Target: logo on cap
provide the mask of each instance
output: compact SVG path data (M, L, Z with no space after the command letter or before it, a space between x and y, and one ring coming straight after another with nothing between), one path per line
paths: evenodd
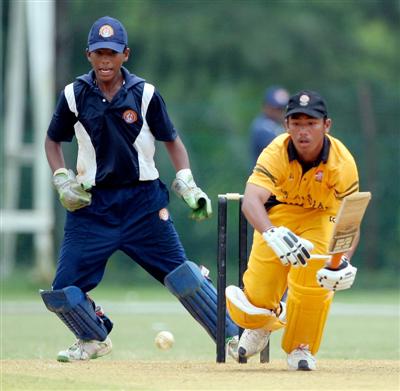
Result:
M299 104L302 106L307 106L309 104L310 98L308 95L301 95L299 99Z
M134 123L137 119L137 114L134 110L128 109L123 114L123 118L125 122L129 124Z
M108 38L114 35L114 30L110 25L106 24L102 26L101 26L99 30L99 35L104 38Z

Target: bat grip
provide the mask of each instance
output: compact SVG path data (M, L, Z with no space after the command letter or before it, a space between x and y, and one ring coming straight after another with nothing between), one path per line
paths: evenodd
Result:
M341 258L343 255L343 253L340 253L336 254L329 255L323 254L311 254L311 259L315 259L324 260L326 261L326 267L328 267L334 269L338 269L341 264Z
M343 253L336 253L338 254L333 254L329 263L329 267L333 269L338 269L341 263L341 260Z

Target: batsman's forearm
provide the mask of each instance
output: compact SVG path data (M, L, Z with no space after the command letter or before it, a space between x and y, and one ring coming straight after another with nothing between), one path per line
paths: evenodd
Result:
M261 233L265 232L268 229L273 225L270 220L266 211L264 205L256 200L244 200L242 208L243 213L248 221L253 227L256 230Z
M242 210L248 222L252 225L254 229L261 233L265 232L267 230L273 226L269 218L264 205L270 196L271 192L254 184L248 183L245 190L242 207Z
M61 143L55 142L52 140L47 136L45 142L45 150L47 159L53 174L58 168L65 167L65 162L63 152L61 147Z

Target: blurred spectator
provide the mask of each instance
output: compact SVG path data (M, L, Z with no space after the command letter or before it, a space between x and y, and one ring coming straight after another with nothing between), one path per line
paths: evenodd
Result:
M253 165L255 164L258 157L264 148L278 135L282 133L284 129L283 125L285 109L289 98L289 94L287 90L280 86L271 86L266 91L263 100L262 112L253 120L250 127L251 147L251 156Z

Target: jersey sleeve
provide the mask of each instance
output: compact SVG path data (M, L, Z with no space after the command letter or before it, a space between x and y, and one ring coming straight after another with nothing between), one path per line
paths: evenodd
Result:
M359 179L357 167L354 159L349 153L344 162L340 171L340 180L338 180L335 186L335 195L338 200L342 200L345 197L355 192L359 191Z
M175 140L177 136L177 132L172 123L167 112L166 105L161 95L155 90L152 98L149 104L146 116L146 120L155 139L159 141L171 141Z
M56 142L69 142L73 139L74 133L74 125L77 121L75 114L70 111L69 107L64 94L63 90L60 95L57 103L56 108L47 131L47 134L50 139Z
M247 182L251 183L266 189L274 193L276 189L281 185L283 172L282 171L282 165L278 164L278 163L282 162L283 155L281 158L279 149L276 143L272 142L268 147L264 149L258 158L255 166L252 173L249 178Z

